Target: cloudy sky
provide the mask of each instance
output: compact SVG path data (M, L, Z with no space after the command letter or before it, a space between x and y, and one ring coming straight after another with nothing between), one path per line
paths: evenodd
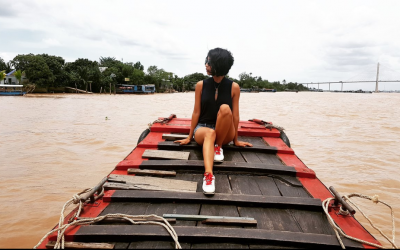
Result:
M0 17L0 55L6 62L12 59L18 54L32 53L37 54L45 53L62 57L67 61L74 61L79 57L97 61L101 57L114 57L125 62L140 62L146 67L155 65L181 77L196 72L204 73L204 59L209 49L219 47L229 49L236 59L229 75L236 78L240 73L245 72L273 81L289 81L301 83L339 81L375 80L378 61L380 65L380 80L400 80L400 1L348 1L288 1L284 0L274 1L222 1L174 1L124 1L120 0L110 1L96 0L92 1L24 0L0 1L1 10ZM344 89L354 89L375 90L375 83L354 84L345 84ZM380 83L380 90L400 89L400 83ZM340 84L332 84L330 89L340 89ZM320 88L328 89L328 85L320 85Z

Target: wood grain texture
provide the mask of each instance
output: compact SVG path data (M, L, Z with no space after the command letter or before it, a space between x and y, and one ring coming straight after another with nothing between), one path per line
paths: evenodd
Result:
M171 159L188 160L189 158L190 152L177 151L165 150L152 150L146 149L148 150L145 150L142 156L142 158L157 159Z

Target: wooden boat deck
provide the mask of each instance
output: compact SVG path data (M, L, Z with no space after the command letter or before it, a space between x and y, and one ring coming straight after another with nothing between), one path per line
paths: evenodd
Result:
M214 173L216 177L216 194L211 197L203 195L201 186L204 171L201 147L194 143L182 146L171 141L160 140L162 132L152 131L125 160L118 164L112 174L127 174L127 169L134 167L143 169L166 170L173 170L177 172L176 177L164 177L164 178L197 182L197 193L135 190L108 190L100 203L97 214L102 215L118 213L133 215L154 215L175 214L244 217L254 218L257 222L256 226L239 226L234 223L226 225L212 225L204 224L199 221L188 221L178 220L172 225L176 231L183 249L214 248L336 248L340 247L335 235L323 211L321 196L331 195L325 186L315 177L315 173L304 166L291 149L276 140L276 136L240 136L240 140L251 142L255 146L251 148L224 147L225 163L214 163ZM175 244L166 230L157 225L131 225L125 222L108 222L104 221L94 225L82 226L66 235L67 240L79 242L107 242L115 244L115 248L135 249L140 248L175 248ZM146 149L171 150L190 152L188 160L150 160L138 158ZM353 217L339 215L337 223L355 235L364 235L365 239L377 242ZM364 245L346 239L342 239L347 248L364 248ZM176 130L169 128L169 132L181 132L182 127L176 126ZM84 213L92 215L87 217L95 217L96 213L85 209Z

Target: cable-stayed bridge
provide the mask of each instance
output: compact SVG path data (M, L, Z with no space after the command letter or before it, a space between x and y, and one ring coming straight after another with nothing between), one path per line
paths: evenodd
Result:
M383 66L378 63L377 69L376 72L376 80L354 80L336 81L312 82L298 83L296 84L301 84L305 86L309 87L309 85L315 86L315 85L319 86L317 87L318 91L320 88L319 84L323 85L327 84L329 85L328 90L331 91L331 84L341 84L341 91L343 91L343 84L354 83L375 83L375 92L379 92L379 83L400 83L400 80L379 80L379 76L380 66ZM398 71L390 69L391 70L400 74L400 71ZM397 75L396 78L398 77ZM400 90L400 85L399 88Z

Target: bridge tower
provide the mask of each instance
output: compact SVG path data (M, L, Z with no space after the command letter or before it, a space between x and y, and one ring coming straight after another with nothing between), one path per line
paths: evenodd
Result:
M377 69L376 84L375 93L378 93L379 92L378 87L379 72L379 61L377 65Z

